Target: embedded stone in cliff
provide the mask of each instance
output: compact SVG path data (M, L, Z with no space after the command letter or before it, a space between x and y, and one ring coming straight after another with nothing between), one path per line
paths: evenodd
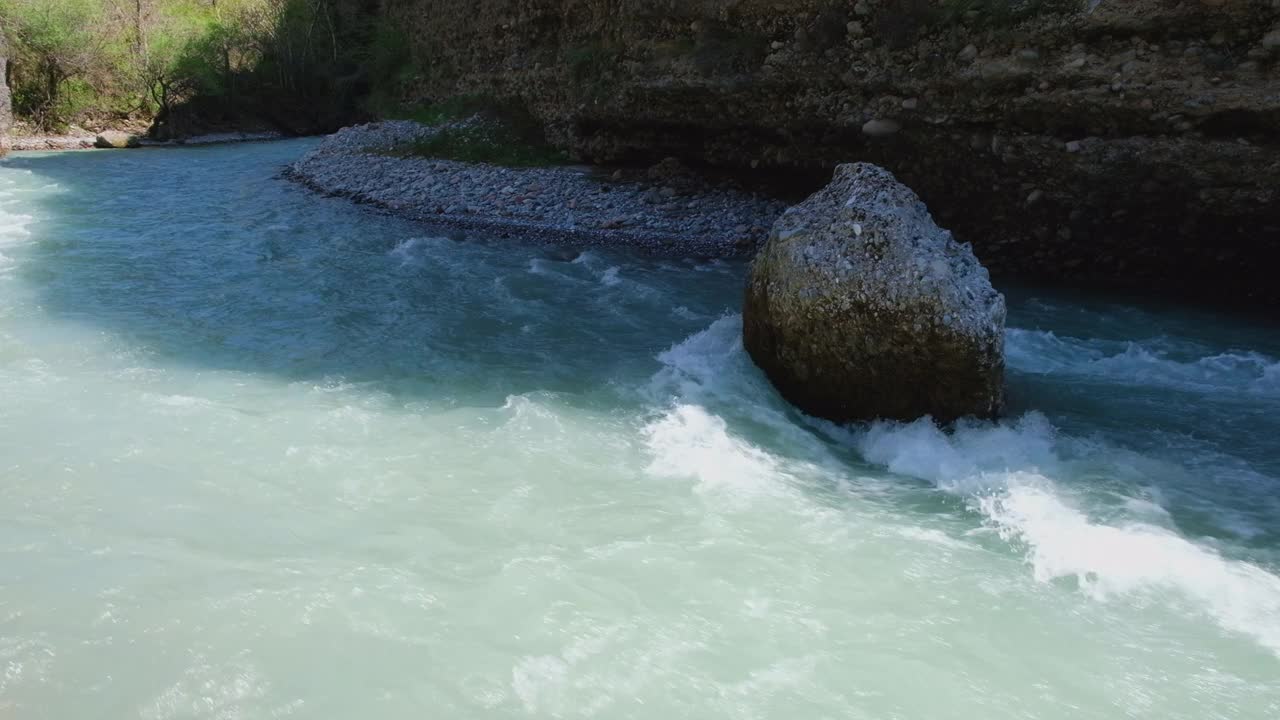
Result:
M887 137L895 134L901 130L901 125L896 121L889 119L876 118L868 121L862 127L862 132L871 137Z
M942 423L967 415L994 417L1002 404L1005 303L968 245L956 242L949 232L938 227L919 198L885 169L866 163L839 165L830 185L781 215L751 269L743 313L745 347L784 397L807 413L841 422L883 418L908 421L929 414Z

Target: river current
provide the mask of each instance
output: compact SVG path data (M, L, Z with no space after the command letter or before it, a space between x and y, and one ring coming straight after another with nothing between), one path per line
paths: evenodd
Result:
M276 177L311 141L225 147L19 155L0 162L0 710L2 718L864 718L868 720L1129 718L1257 720L1280 717L1280 338L1271 327L1219 313L1009 287L1009 418L940 431L927 422L839 427L802 416L780 400L741 349L739 308L745 265L543 247L435 231L310 194Z

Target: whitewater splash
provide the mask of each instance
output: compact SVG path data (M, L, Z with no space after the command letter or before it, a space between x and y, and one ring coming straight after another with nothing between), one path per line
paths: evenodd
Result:
M1106 383L1155 387L1195 393L1228 392L1257 394L1280 397L1280 360L1260 353L1243 351L1178 357L1167 349L1141 343L1091 340L1059 336L1052 332L1010 328L1006 337L1006 358L1009 369L1031 374L1079 377Z
M0 183L0 275L6 274L15 265L14 261L5 251L28 241L30 236L29 226L33 220L33 216L23 210L30 201L24 198L24 192L19 189L17 179L6 176ZM30 176L30 171L25 171L23 175Z
M1280 576L1251 563L1225 558L1218 552L1180 536L1174 528L1154 523L1166 515L1151 510L1148 498L1130 498L1129 506L1143 509L1145 518L1123 517L1102 521L1080 508L1087 503L1062 487L1062 479L1082 474L1072 466L1083 462L1066 457L1052 426L1042 416L1032 413L1009 424L967 424L947 434L925 419L909 424L877 423L857 435L856 442L864 457L896 473L931 481L942 490L965 497L1004 540L1024 549L1035 578L1042 582L1070 578L1083 593L1099 602L1124 597L1158 601L1173 592L1194 612L1203 613L1228 630L1249 636L1280 656Z
M911 423L881 422L850 430L799 416L775 398L741 347L739 316L727 316L657 356L664 365L649 384L650 401L667 401L667 409L644 428L652 475L694 478L700 492L729 489L739 498L792 492L798 476L811 473L844 474L823 437L852 445L866 460L897 475L919 478L964 501L1000 538L1024 555L1036 582L1068 581L1083 595L1100 602L1160 602L1188 615L1207 617L1226 630L1247 636L1280 657L1280 576L1261 566L1233 558L1181 535L1160 503L1159 478L1143 474L1162 466L1099 442L1062 436L1044 415L1033 412L1003 423L968 422L946 433L927 419ZM1101 470L1138 483L1127 496L1102 498L1079 494L1063 484ZM763 426L788 446L804 448L805 462L781 456L743 438L740 430ZM1130 383L1150 382L1151 377L1140 368L1130 368ZM1044 372L1077 371L1081 366L1065 363Z

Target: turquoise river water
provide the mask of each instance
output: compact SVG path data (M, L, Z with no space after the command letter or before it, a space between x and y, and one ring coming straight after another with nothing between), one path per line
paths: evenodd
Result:
M739 345L743 264L649 259L599 250L580 252L444 234L309 194L275 176L309 141L211 148L15 155L0 165L0 718L864 718L869 720L1126 718L1263 720L1280 718L1280 338L1269 327L1206 311L1136 305L1022 289L1010 291L1010 417L945 433L925 422L840 428L803 417L778 399Z

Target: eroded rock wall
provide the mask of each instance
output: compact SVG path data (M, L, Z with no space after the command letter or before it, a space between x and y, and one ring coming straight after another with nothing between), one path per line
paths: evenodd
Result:
M7 49L3 35L0 33L0 157L8 151L10 142L9 133L12 123L12 116L11 97L7 82L7 72L8 68L7 57Z
M1280 303L1271 269L1280 258L1280 0L1104 0L1092 10L1068 8L1057 0L1033 0L1012 12L1000 12L1001 2L909 0L445 0L384 0L384 11L410 32L419 74L405 94L420 101L462 92L521 98L549 127L553 139L594 161L656 159L667 155L776 178L793 172L798 191L815 189L838 162L869 161L886 167L921 195L944 226L951 227L997 275L1109 284L1257 303Z

